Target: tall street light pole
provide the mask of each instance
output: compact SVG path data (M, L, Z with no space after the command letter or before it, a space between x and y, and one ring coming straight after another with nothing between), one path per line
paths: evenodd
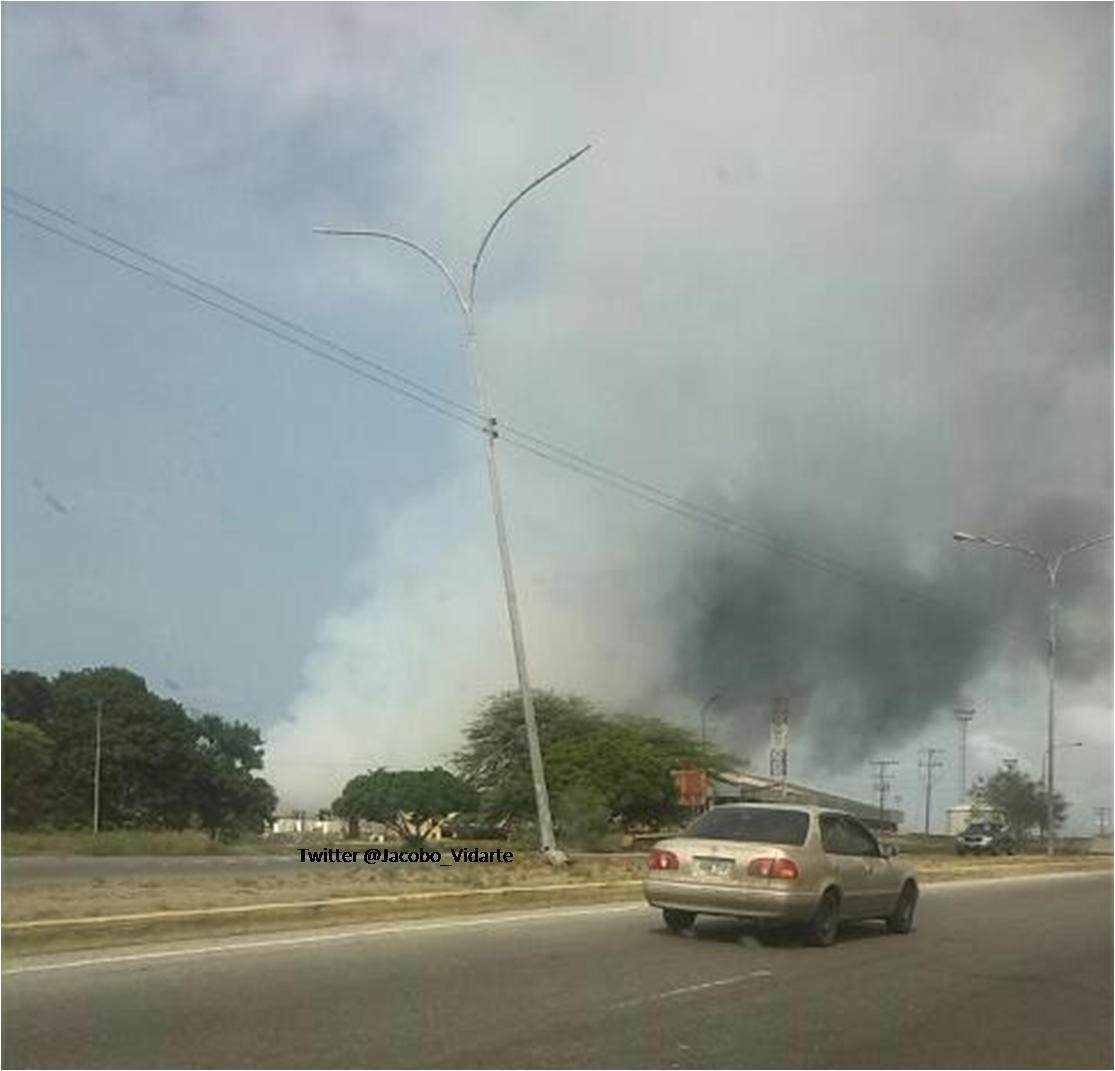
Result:
M487 396L477 349L475 318L477 275L483 255L496 229L515 205L534 189L582 156L592 146L586 145L537 178L517 193L496 216L483 236L471 265L466 291L443 261L427 247L402 235L381 230L328 228L314 228L316 233L374 238L397 243L419 254L435 267L448 283L463 315L467 358L484 424L488 478L513 648L527 734L529 755L538 817L542 853L555 865L563 863L565 858L556 845L537 724L521 626L495 448L499 428Z
M706 746L707 741L706 720L709 709L721 698L720 694L714 694L705 701L700 711L700 739L702 747Z
M959 784L960 788L958 802L962 805L967 801L969 794L969 787L967 781L967 730L976 713L974 708L959 708L954 708L954 715L958 724L959 736Z
M1054 853L1055 841L1053 823L1055 699L1055 676L1057 637L1056 583L1060 568L1065 559L1093 546L1113 539L1113 534L1105 534L1068 547L1052 559L1031 548L1001 540L959 531L953 533L953 540L960 542L971 542L1022 554L1040 563L1045 568L1048 582L1048 651L1047 656L1048 678L1047 752L1048 760L1045 774L1046 812L1046 847L1048 856Z

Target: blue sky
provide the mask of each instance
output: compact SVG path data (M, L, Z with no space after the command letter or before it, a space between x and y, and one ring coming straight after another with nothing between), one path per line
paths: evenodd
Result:
M905 807L917 810L919 747L954 748L953 705L976 705L968 769L979 774L1016 755L1036 774L1044 744L1044 592L1039 572L1011 555L954 546L948 534L960 527L1056 549L1111 529L1111 12L1102 6L398 5L7 4L3 12L4 206L69 230L18 196L29 195L471 406L458 311L430 266L394 246L313 235L314 225L385 226L430 244L462 275L489 220L517 189L588 141L594 149L516 208L486 252L477 310L481 357L500 419L744 522L750 536L693 524L503 443L501 455L532 675L538 684L687 722L715 691L717 736L763 768L771 697L791 696L791 773L863 794L874 757L897 757ZM445 760L481 699L515 681L477 433L5 212L3 223L3 666L44 670L121 663L185 704L258 723L269 737L269 773L289 803L323 804L366 762L408 766ZM1086 743L1057 757L1077 828L1111 800L1111 551L1101 547L1064 567L1060 740ZM803 562L794 548L852 567L855 578Z

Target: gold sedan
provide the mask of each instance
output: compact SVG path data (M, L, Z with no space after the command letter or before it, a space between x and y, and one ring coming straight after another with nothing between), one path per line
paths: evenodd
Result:
M675 933L692 927L698 913L802 924L811 945L828 946L834 942L842 920L882 919L891 933L910 933L919 894L914 866L897 858L894 847L881 844L864 824L850 814L825 808L769 804L732 804L714 808L698 817L681 835L658 842L649 855L644 891L648 904L662 909L666 926Z

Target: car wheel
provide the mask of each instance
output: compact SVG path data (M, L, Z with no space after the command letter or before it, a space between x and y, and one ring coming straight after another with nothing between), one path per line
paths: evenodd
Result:
M839 894L832 888L825 892L815 913L808 924L806 937L809 944L819 947L827 947L835 942L839 926L840 902Z
M680 934L692 928L695 922L696 915L692 912L673 909L663 909L663 918L666 926L671 934Z
M918 899L918 888L911 882L907 882L903 887L900 893L894 909L886 921L887 931L893 934L909 934L913 928L914 916Z

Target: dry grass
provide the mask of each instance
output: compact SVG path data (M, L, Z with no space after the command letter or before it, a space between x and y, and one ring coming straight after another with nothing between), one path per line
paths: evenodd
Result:
M100 879L25 888L9 887L3 899L4 923L53 918L79 918L161 911L175 911L269 903L291 903L406 893L546 885L556 882L581 883L628 880L641 877L646 867L641 856L577 859L559 873L535 854L524 852L520 863L518 852L513 863L459 863L450 868L427 864L393 865L302 863L293 872L249 878Z

